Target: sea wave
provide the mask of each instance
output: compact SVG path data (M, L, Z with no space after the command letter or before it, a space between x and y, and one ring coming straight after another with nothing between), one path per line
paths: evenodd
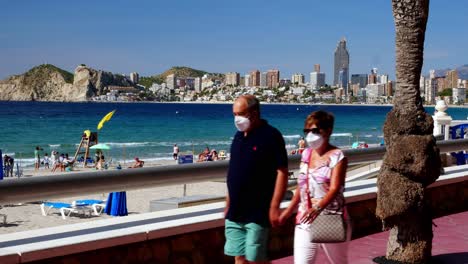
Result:
M291 139L300 138L301 136L297 134L295 135L283 135L283 138L287 139Z
M352 133L334 133L330 136L335 137L352 137Z
M230 145L232 141L216 141L210 140L208 141L201 141L193 142L189 141L181 142L105 142L104 144L115 147L116 148L121 148L125 147L129 148L138 147L171 147L175 144L176 144L181 147L196 146L200 146L223 145Z

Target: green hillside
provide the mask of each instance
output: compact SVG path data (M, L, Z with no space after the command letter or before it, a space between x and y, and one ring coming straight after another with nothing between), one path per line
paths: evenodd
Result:
M31 69L27 72L24 74L25 80L25 84L29 84L41 82L45 80L49 79L50 74L53 72L58 72L64 79L66 83L70 83L71 84L73 83L74 75L71 73L55 66L50 64L42 64Z
M190 67L179 66L175 66L158 75L155 75L147 77L141 77L139 83L140 84L148 88L153 84L151 83L156 83L160 84L166 81L166 77L169 75L174 74L178 77L201 77L206 74L208 74L208 72L200 70L190 68ZM216 76L222 76L222 74L213 74Z

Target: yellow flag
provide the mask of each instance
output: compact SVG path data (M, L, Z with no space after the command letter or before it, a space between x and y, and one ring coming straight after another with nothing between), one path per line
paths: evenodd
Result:
M103 127L104 123L110 120L116 110L114 110L110 112L104 116L98 124L97 129L99 130Z

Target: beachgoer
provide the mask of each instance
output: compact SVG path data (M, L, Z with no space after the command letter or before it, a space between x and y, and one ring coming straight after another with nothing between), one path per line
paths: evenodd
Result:
M9 156L5 154L3 159L4 169L4 173L5 177L9 177L11 167L13 167L10 164L10 158ZM13 176L12 173L11 176Z
M329 140L333 129L334 118L332 114L324 111L317 111L312 113L305 119L304 132L308 146L304 151L303 150L298 178L298 185L295 193L287 209L283 211L280 217L280 224L285 223L287 218L291 216L297 208L296 223L294 238L294 263L314 263L320 244L324 249L330 263L347 263L348 242L338 243L326 243L322 244L310 242L310 224L322 211L343 214L348 226L347 231L348 231L347 238L349 242L351 232L351 228L348 216L345 209L344 190L345 178L347 166L347 159L340 149L330 144Z
M52 150L50 158L52 165L51 163L52 167L51 165L52 168L52 171L54 171L54 169L56 162L56 154L55 150Z
M35 170L38 170L40 166L40 151L44 150L38 146L37 145L34 151L35 168Z
M63 171L65 171L64 160L65 160L65 156L62 152L59 157L59 165L61 173Z
M243 95L236 99L233 105L234 123L238 130L233 139L230 152L230 160L227 179L228 194L226 198L225 219L225 227L226 243L224 249L225 255L234 256L236 263L259 263L267 260L268 236L270 227L278 226L280 211L279 207L287 186L288 164L284 139L279 131L260 118L260 103L254 95Z
M97 170L99 170L106 169L105 158L103 154L101 153L95 158L97 159L96 166L95 166Z
M9 169L9 173L10 177L13 177L14 162L14 158L11 156L10 155L8 161Z
M179 148L176 143L175 145L174 143L173 152L173 159L176 160L177 160L179 152Z
M208 146L206 146L205 150L201 153L199 154L198 158L198 162L211 161L211 157L210 153L211 154L210 150Z
M140 168L144 166L144 161L141 160L137 157L135 157L135 164L134 164L131 166L127 168Z
M44 167L45 169L49 169L49 158L47 153L45 153L44 156L43 161Z
M62 162L64 170L67 171L71 171L72 169L73 163L74 165L74 160L70 158L68 153L66 153Z
M299 141L298 142L298 149L297 154L302 154L302 153L306 146L306 141L305 143L304 137L301 137Z
M217 161L219 159L217 151L214 149L213 149L210 154L211 158L211 161Z

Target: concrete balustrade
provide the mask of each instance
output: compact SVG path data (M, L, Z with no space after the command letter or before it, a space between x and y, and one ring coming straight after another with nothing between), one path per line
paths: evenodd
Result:
M0 236L0 263L23 263L27 262L40 263L132 263L232 263L232 259L223 255L224 235L223 202L117 218L9 234ZM428 188L431 198L435 217L441 216L467 210L468 194L468 165L446 168L446 173L435 183ZM349 182L345 195L349 213L353 222L353 238L357 238L381 231L381 223L375 216L376 194L376 179ZM284 227L273 230L270 241L270 255L274 258L284 257L292 254L294 222L292 218ZM282 207L287 206L288 202L283 202Z
M224 235L223 202L217 203L96 221L36 230L0 235L0 263L186 263L232 263L232 259L223 255ZM132 183L121 175L114 177L110 174L90 174L83 176L92 183L84 183L85 187L80 187L80 191L86 192L106 191L125 188L128 184L132 189L145 184L154 185L162 185L177 184L187 179L191 182L213 180L223 177L228 164L221 162L204 165L197 165L153 168L146 170L131 171ZM428 188L435 217L468 210L468 165L455 167L448 167L438 181ZM381 231L381 222L375 217L376 195L376 179L348 182L345 195L349 213L353 222L353 239ZM77 181L79 177L69 180L57 177L44 180L38 179L28 179L0 183L0 202L23 201L40 197L44 198L63 197L59 190L70 182ZM279 258L292 254L294 222L292 218L285 226L272 230L269 250L271 258ZM381 159L385 148L345 151L351 164ZM440 143L441 152L467 149L468 139ZM290 157L290 164L295 163L292 168L297 168L299 157ZM109 187L97 186L113 179L117 180ZM200 174L203 170L203 176L191 176ZM29 193L33 187L36 193ZM73 190L64 194L70 196ZM287 207L287 201L281 205Z

